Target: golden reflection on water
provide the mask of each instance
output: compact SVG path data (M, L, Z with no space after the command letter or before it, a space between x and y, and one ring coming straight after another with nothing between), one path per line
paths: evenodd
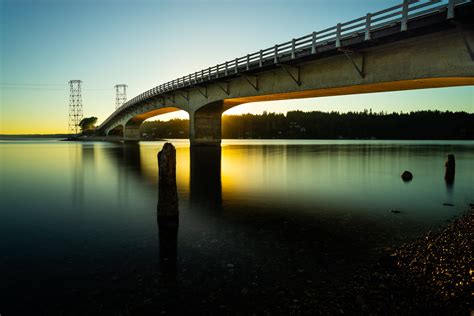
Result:
M430 201L432 196L443 196L445 192L445 184L442 176L444 153L448 148L436 147L440 152L434 155L430 153L430 159L419 159L418 153L427 154L426 150L415 147L402 146L357 144L353 145L313 144L309 146L289 144L246 144L238 143L224 144L219 152L191 152L187 141L171 140L177 150L177 183L179 192L186 195L190 193L194 201L200 195L202 200L211 199L213 194L227 202L240 201L247 203L276 203L284 207L290 207L296 204L319 210L339 210L359 208L363 212L385 212L387 208L403 208L407 201L421 209L426 209L426 201ZM111 172L119 177L119 183L126 182L127 176L120 182L120 175L132 170L150 185L156 185L158 171L157 154L165 142L142 142L136 145L118 146L119 172ZM408 185L401 182L399 175L404 168L416 171L417 179ZM97 169L106 168L107 161L96 160ZM433 169L441 171L439 177L433 175ZM433 207L441 203L433 201ZM110 147L102 149L110 152Z
M213 168L205 162L201 160L207 159L216 165L221 160L220 177L223 190L227 197L233 197L241 195L252 195L265 192L272 193L280 192L283 195L287 187L287 170L286 147L282 146L275 147L270 149L265 147L231 146L223 146L221 152L221 157L210 157L208 151L204 154L199 153L195 159L197 164L196 168L200 169L205 168ZM142 173L150 183L157 183L158 166L156 157L158 152L161 148L163 143L156 144L140 143L140 164ZM177 165L177 180L178 190L183 191L187 191L190 186L191 163L190 158L191 154L189 146L177 143L176 147ZM206 185L205 179L199 179L201 185Z
M224 146L222 152L222 173L221 177L224 194L249 194L264 191L281 191L283 185L287 182L287 170L286 147L279 146L270 149L273 154L269 154L269 148L264 146L257 146L253 147L243 146Z
M304 206L313 210L320 209L352 210L358 207L361 212L383 213L390 209L418 209L429 215L428 209L437 209L445 202L453 203L454 199L465 200L472 188L473 171L472 148L466 145L457 147L436 145L432 146L408 145L386 142L378 144L332 144L321 141L306 144L280 143L224 142L220 151L190 152L189 141L171 140L177 150L177 186L182 199L190 195L193 201L215 200L213 204L217 205L221 202L228 205L236 201L251 205L276 204L283 207ZM114 143L63 143L1 144L1 162L10 168L2 168L0 175L4 179L16 179L9 187L21 190L31 186L38 195L57 194L55 190L47 191L49 187L59 187L73 204L79 206L96 194L105 199L110 199L117 206L130 204L140 198L145 187L152 193L158 182L157 154L163 145L162 141L130 144ZM444 179L444 163L447 153L456 152L458 174L454 188L447 191ZM402 170L412 170L416 176L413 182L406 184L399 179Z
M142 143L140 145L140 163L143 174L149 182L157 183L158 179L158 169L157 154L161 149L164 142ZM178 190L182 190L189 187L190 179L190 158L189 147L184 144L177 143L175 144L176 150L176 174Z

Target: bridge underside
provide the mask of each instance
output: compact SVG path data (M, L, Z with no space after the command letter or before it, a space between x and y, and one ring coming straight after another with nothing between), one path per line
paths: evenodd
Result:
M474 77L445 77L443 78L430 78L406 80L390 82L385 82L372 84L351 86L299 91L269 95L243 97L241 98L228 99L224 100L225 110L244 103L282 100L334 96L358 94L384 92L410 90L461 86L474 85Z
M474 85L474 77L445 77L443 78L432 78L418 79L362 85L343 87L320 89L284 93L269 95L253 96L230 99L226 99L221 102L214 102L201 108L194 113L194 121L190 123L192 129L194 126L194 134L192 134L191 145L220 145L221 139L221 120L223 112L231 108L244 103L281 100L309 98L358 94L396 91L448 87L463 86Z
M124 140L139 140L138 128L145 119L153 116L178 110L186 110L190 115L190 139L192 145L219 145L221 140L221 117L223 112L240 104L251 102L306 98L417 89L474 85L474 63L472 53L474 45L474 31L472 26L463 26L407 38L391 43L371 47L351 48L328 57L296 63L282 63L270 69L236 76L229 79L198 84L190 88L173 91L163 96L156 96L118 114L107 126L107 132L118 125L124 125Z
M179 108L169 107L163 108L157 108L144 112L139 113L135 112L131 116L127 116L123 117L112 125L107 129L105 131L105 135L110 136L114 136L119 135L123 136L125 141L136 141L140 140L139 128L143 122L149 118L160 115L173 112L181 110Z

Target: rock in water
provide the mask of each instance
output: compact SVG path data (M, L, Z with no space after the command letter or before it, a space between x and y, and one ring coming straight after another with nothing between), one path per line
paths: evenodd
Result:
M413 174L409 171L404 171L401 176L402 180L406 182L409 181L411 181L413 178Z

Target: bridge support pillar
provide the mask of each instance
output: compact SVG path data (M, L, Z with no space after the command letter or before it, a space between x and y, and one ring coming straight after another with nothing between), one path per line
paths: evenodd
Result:
M124 141L138 141L140 140L139 125L125 125L124 128Z
M190 140L191 146L220 146L221 142L221 119L223 111L223 101L217 101L204 106L194 112L190 112Z

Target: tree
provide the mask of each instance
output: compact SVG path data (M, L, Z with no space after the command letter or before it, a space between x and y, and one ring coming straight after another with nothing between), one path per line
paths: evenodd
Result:
M83 134L93 130L95 129L95 125L97 121L97 117L86 117L88 118L84 118L79 122L79 126L81 129Z

